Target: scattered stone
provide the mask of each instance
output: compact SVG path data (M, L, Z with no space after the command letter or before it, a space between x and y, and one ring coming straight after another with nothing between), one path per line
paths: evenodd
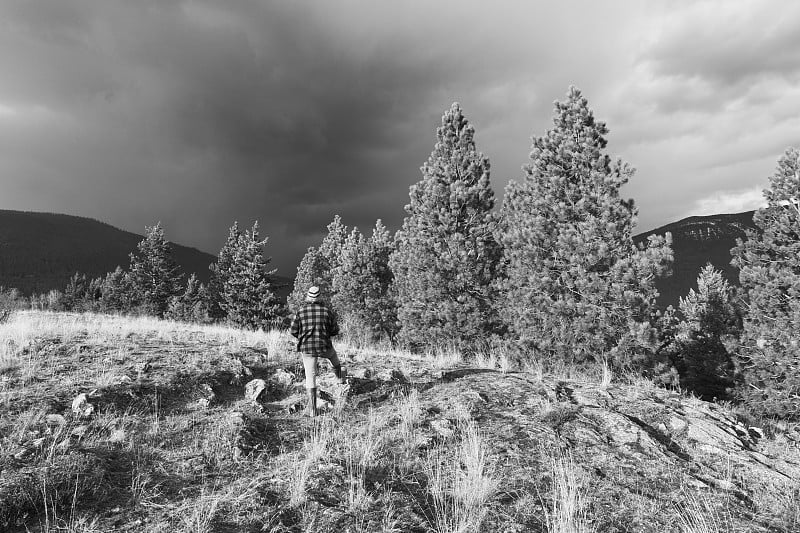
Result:
M60 426L66 424L66 420L65 417L59 414L48 414L46 417L46 424L53 426Z
M208 408L212 403L215 400L216 396L212 388L209 384L201 384L199 388L199 392L200 396L196 403L199 407L204 408Z
M368 379L372 376L372 372L368 368L362 367L354 368L348 369L348 377L359 379Z
M78 416L86 418L91 416L94 414L95 408L92 404L88 402L88 398L86 393L81 393L73 400L72 405L72 413Z
M83 438L88 431L89 428L88 425L80 425L76 427L70 432L71 436L79 438Z
M126 441L126 432L122 429L114 429L107 440L112 443L120 443Z
M748 433L750 437L750 438L754 440L763 439L765 436L762 429L757 427L751 426L749 427L748 428Z
M387 382L395 382L406 383L407 380L403 372L397 369L385 369L375 375L375 378L380 381Z
M267 388L266 382L262 379L254 379L247 383L245 387L245 398L253 402L258 402L258 399L261 395Z
M296 375L292 373L279 368L276 370L271 379L273 382L284 388L289 388L294 383Z
M430 422L431 428L440 436L444 438L449 438L453 436L454 432L453 425L449 419L435 419Z

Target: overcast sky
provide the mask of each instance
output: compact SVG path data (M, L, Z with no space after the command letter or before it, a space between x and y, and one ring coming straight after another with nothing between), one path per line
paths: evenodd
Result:
M379 217L393 230L401 225L409 186L420 179L420 168L432 149L442 113L456 100L475 127L478 147L491 161L493 186L499 201L508 180L522 178L533 135L542 135L551 125L553 101L563 99L570 84L579 87L609 129L609 150L638 169L624 193L637 201L641 232L689 215L739 211L756 208L778 158L788 146L800 146L800 2L732 1L441 1L363 1L0 0L0 208L58 212L95 218L138 233L153 222L162 221L169 239L216 254L234 220L248 226L256 219L270 239L267 250L282 275L293 276L304 249L320 241L326 224L339 213L347 224L369 229Z

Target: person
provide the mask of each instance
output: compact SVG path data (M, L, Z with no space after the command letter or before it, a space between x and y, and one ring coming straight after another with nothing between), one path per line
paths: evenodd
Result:
M317 397L316 376L318 368L318 357L329 359L336 377L340 384L345 384L344 372L336 352L333 346L331 338L339 334L339 329L336 318L332 310L321 299L319 286L311 286L308 291L303 305L298 309L293 318L290 329L291 334L297 338L297 351L302 354L303 363L305 371L305 387L307 392L308 404L306 412L309 416L317 416Z

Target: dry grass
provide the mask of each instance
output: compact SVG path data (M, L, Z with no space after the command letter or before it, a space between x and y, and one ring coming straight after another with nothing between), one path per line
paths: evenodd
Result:
M550 533L589 533L593 531L587 518L587 491L583 477L579 472L570 454L564 455L557 454L556 456L551 456L550 469L552 481L550 498L552 503L544 508L547 528ZM547 452L543 453L547 456Z
M488 504L497 491L498 481L490 475L487 466L487 452L483 438L474 424L467 421L460 430L460 440L456 445L455 451L450 447L437 447L427 456L426 471L428 479L428 492L432 501L433 516L432 527L438 533L479 532L488 511Z

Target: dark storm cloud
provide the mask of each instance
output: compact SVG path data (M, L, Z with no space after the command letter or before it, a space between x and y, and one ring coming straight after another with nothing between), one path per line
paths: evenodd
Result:
M431 151L442 112L458 100L475 127L478 146L492 161L492 180L499 201L508 178L520 178L530 150L530 137L551 128L552 105L572 83L583 89L599 118L610 123L610 148L640 169L627 191L640 204L642 228L669 221L699 199L702 210L752 197L754 177L761 180L797 126L798 93L789 83L797 71L796 16L768 19L756 4L654 2L558 3L506 2L502 9L478 2L256 1L0 0L0 144L1 208L46 210L90 216L136 231L160 219L173 240L216 253L234 219L247 227L257 218L269 240L268 251L283 274L291 275L304 249L317 243L334 214L368 232L379 217L393 230L401 223L409 186L420 178L419 168Z

